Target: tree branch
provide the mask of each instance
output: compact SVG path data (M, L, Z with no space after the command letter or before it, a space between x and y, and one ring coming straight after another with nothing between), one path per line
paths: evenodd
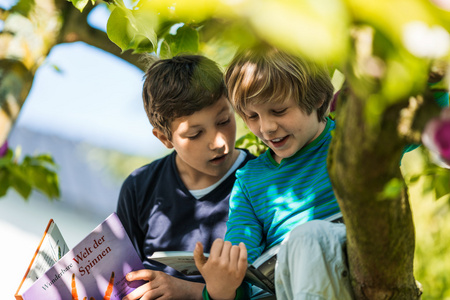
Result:
M84 32L80 34L78 40L114 55L119 58L124 60L129 63L144 71L147 69L148 65L145 60L143 55L133 54L131 50L122 53L121 49L109 39L106 33L100 30L90 27L88 32Z
M70 3L64 8L64 13L65 19L64 26L61 31L58 43L68 43L80 41L105 51L116 56L117 57L124 60L142 70L145 71L148 66L143 55L133 54L132 51L127 51L122 53L121 49L110 40L105 32L90 26L87 21L87 17L93 6L88 5L88 7L81 13Z
M26 68L22 62L16 60L4 59L0 59L0 122L1 126L0 135L0 144L3 145L20 111L31 88L34 74Z

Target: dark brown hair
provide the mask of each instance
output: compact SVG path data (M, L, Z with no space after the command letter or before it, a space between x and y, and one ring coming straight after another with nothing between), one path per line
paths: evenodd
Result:
M197 55L179 55L170 59L158 60L151 65L144 76L143 95L144 107L150 122L153 127L162 131L171 141L172 135L171 128L171 124L174 119L185 116L189 116L198 111L213 104L223 96L227 96L223 78L223 73L215 62L203 56Z

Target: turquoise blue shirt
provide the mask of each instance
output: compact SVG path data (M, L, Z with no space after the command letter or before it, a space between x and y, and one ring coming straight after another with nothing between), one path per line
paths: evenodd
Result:
M284 159L278 164L273 158L269 150L257 158L247 163L242 169L238 170L230 201L230 211L225 239L235 244L244 242L248 250L248 262L252 263L265 250L281 242L290 231L298 225L314 219L327 219L332 220L341 216L340 210L332 188L327 169L327 159L328 151L331 140L331 132L335 127L334 121L327 119L326 127L319 137L292 156Z

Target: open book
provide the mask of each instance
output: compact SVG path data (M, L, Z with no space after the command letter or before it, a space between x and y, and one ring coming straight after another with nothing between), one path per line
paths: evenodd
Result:
M244 281L259 287L264 290L273 294L275 294L274 278L278 250L280 245L277 245L267 250L251 264L249 264L247 270ZM185 251L169 251L165 252L155 252L149 259L162 263L186 275L196 275L200 274L195 264L193 252ZM204 255L208 258L208 253Z
M69 250L55 222L50 220L39 245L22 280L14 297L19 300L53 299L51 300L82 299L121 299L136 288L144 283L144 281L128 282L124 276L129 272L134 270L145 269L117 215L113 213L72 249Z

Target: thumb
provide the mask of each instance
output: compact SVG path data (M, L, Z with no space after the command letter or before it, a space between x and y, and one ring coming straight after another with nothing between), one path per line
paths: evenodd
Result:
M201 271L207 260L207 259L204 255L203 250L203 246L201 242L197 242L194 251L194 258L195 264L199 271L201 272Z

